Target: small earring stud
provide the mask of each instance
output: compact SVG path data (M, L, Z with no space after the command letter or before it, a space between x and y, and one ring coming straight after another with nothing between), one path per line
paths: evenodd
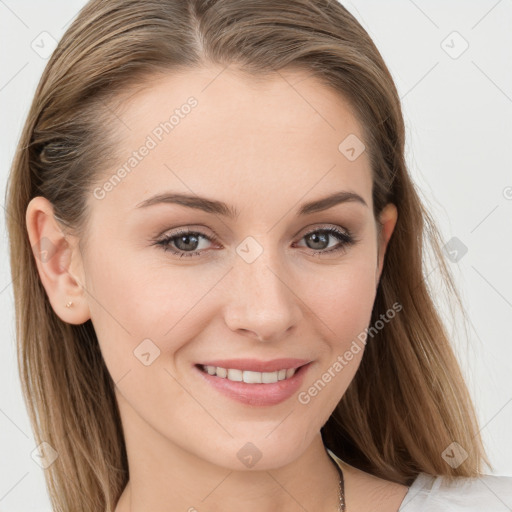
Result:
M66 307L69 308L73 305L73 302L72 301L68 301L70 302L66 303Z

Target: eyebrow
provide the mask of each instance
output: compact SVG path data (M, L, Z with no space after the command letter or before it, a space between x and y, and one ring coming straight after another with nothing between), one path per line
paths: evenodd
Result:
M236 208L220 201L192 195L177 193L162 193L145 200L137 204L135 208L145 208L157 204L176 204L190 208L201 210L206 212L220 215L232 219L236 218L239 214ZM302 216L326 210L340 204L348 202L356 202L368 207L364 199L359 195L355 193L346 191L340 191L320 199L314 200L303 204L298 211L298 215Z

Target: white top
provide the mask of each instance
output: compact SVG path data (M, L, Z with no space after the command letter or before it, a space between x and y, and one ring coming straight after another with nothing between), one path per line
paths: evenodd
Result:
M484 475L478 478L458 477L451 482L442 476L434 476L424 473L420 473L410 487L397 512L512 512L512 476L504 476ZM334 461L339 464L340 460L331 450L327 449Z
M459 477L449 483L445 477L420 473L410 487L400 507L398 512L483 512L508 512L512 510L512 477L506 476L483 475L477 478Z

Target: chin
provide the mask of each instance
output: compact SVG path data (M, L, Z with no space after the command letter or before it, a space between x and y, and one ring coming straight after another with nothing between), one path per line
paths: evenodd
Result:
M306 450L304 435L299 435L299 430L294 430L295 435L291 436L283 431L284 435L273 437L275 432L269 435L270 429L263 435L254 435L250 433L240 436L236 436L223 445L217 444L215 450L207 449L205 453L198 455L214 464L233 471L250 470L269 470L281 467L291 463Z

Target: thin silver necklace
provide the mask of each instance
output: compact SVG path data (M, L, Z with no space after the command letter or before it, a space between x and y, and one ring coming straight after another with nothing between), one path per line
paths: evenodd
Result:
M338 512L346 512L345 496L344 489L344 480L343 473L340 466L339 466L337 462L330 457L336 468L338 470L339 476L338 496L339 500L338 508Z
M343 473L340 467L338 465L337 467L340 475L340 479L338 491L339 501L338 512L345 512L346 510L345 500L344 489L344 482Z

